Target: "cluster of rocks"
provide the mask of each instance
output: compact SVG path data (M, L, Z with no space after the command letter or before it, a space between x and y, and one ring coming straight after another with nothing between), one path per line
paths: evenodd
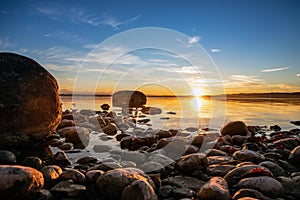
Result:
M158 130L142 127L138 124L147 124L146 120L139 122L136 118L140 113L132 113L141 107L145 115L160 113L159 109L143 107L146 101L143 95L138 92L130 92L137 97L128 99L128 91L114 96L120 98L125 96L130 103L115 99L114 104L131 105L136 110L122 109L121 113L111 112L108 103L101 106L102 111L82 110L74 112L66 111L62 113L58 96L56 81L52 76L33 60L15 54L1 53L0 58L0 68L3 72L1 76L0 109L3 114L1 119L0 148L0 199L36 199L40 200L61 199L96 199L100 200L113 199L147 199L151 200L162 199L223 199L227 200L248 199L280 199L296 200L300 198L300 129L294 129L283 132L279 126L273 126L271 133L267 135L262 127L254 126L247 126L241 121L230 122L224 125L220 132L208 129L202 130L192 127L182 130ZM92 135L97 135L100 144L94 144L89 156L82 154L83 150L90 145ZM57 153L37 154L42 150L56 149ZM58 106L48 110L44 110L45 104ZM42 90L48 91L50 96L44 99ZM113 139L118 146L114 149L110 144ZM99 158L97 153L106 153L105 158ZM32 86L27 78L36 80ZM74 160L75 154L80 156ZM32 74L27 75L26 69ZM9 120L4 119L7 114ZM36 84L41 85L35 89ZM17 126L19 121L23 124Z

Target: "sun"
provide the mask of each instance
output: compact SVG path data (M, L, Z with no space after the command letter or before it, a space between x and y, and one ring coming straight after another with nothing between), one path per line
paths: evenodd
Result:
M192 91L193 91L193 95L197 97L204 95L203 94L203 89L199 88L193 88Z

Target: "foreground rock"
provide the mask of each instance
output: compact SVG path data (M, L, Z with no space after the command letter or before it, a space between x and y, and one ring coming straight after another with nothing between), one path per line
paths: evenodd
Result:
M0 131L0 148L16 147L25 146L30 147L43 139L49 132L54 131L61 119L62 110L58 92L58 85L54 77L40 65L33 60L26 57L10 53L0 53L0 78L1 82L0 87Z
M115 93L114 93L112 97L112 100L113 106L125 108L139 108L146 104L146 97L142 92L136 91L119 91Z
M15 198L19 197L27 198L37 192L42 188L44 184L44 180L43 175L42 173L32 168L28 167L21 166L15 165L0 165L0 197L1 199L5 199L8 197Z

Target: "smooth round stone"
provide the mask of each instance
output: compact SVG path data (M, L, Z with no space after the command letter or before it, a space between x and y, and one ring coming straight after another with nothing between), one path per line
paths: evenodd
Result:
M197 196L199 199L212 200L221 199L226 200L230 200L231 197L230 194L227 183L222 177L213 177L206 183L202 186L200 190L197 194Z
M125 188L129 185L136 181L144 181L148 183L150 187L154 188L154 184L151 179L151 178L147 176L144 172L138 169L134 168L119 168L121 169L116 169L106 172L97 179L96 186L97 190L102 194L104 198L111 199L121 199L122 193Z
M84 194L86 190L86 186L81 185L77 184L73 184L73 181L71 180L67 181L62 181L53 186L50 190L55 196L64 197L80 197Z
M118 130L119 130L116 124L112 123L109 124L102 128L102 131L108 135L114 136L113 135L117 134Z
M0 78L1 82L0 87L0 100L1 104L0 109L0 131L0 148L14 147L15 148L26 147L30 148L37 143L42 141L49 133L55 130L61 119L62 113L62 108L58 92L58 84L54 77L40 65L32 59L19 55L11 53L0 53Z
M164 171L164 166L157 162L148 162L144 163L140 168L145 172L148 173L160 173Z
M101 170L91 170L85 173L86 181L87 184L94 184L99 177L105 172Z
M73 126L75 126L75 124L74 120L64 119L62 119L57 128L57 130L63 128Z
M27 198L31 196L35 193L39 191L44 185L44 181L43 174L37 170L29 167L20 166L16 165L0 165L0 198L3 199L7 199L7 197L14 199L21 198L19 197Z
M74 146L72 143L67 143L69 142L65 143L64 143L60 146L58 146L59 149L64 151L71 150L75 147Z
M236 168L230 171L226 174L224 178L230 186L232 186L236 184L242 179L246 177L264 176L268 176L272 177L273 175L270 170L262 166L256 165L250 164L252 165L244 165Z
M36 169L39 170L41 169L42 165L42 160L40 158L36 157L27 157L23 160L22 164L25 166L31 167Z
M248 188L255 189L261 192L265 195L271 197L277 197L281 194L282 194L284 190L283 186L280 182L273 178L268 176L261 176L257 177L245 178L239 181L237 185L238 185L239 188Z
M171 176L173 177L169 177L162 180L162 184L163 186L170 185L177 187L184 188L188 188L194 190L198 190L206 183L202 181L196 178L195 178L188 176Z
M258 191L254 189L250 189L246 188L247 189L241 189L236 192L232 198L234 200L240 200L238 199L249 197L262 200L271 200L271 199L265 196L261 193Z
M199 169L200 170L206 168L208 165L208 159L205 154L201 153L194 153L196 154L191 154L184 156L181 157L177 163L177 166L180 168L178 169L184 173L189 174L190 174L195 170Z
M236 168L236 166L232 165L223 165L218 164L214 165L209 165L207 169L207 174L211 176L219 176L223 177L230 171Z
M152 200L156 200L158 199L153 188L147 181L143 180L136 180L126 187L124 189L121 195L121 199L123 200L142 199Z
M225 156L229 155L225 152L217 149L209 149L204 152L206 155L207 156Z
M266 161L259 163L259 165L264 167L270 170L275 177L282 176L286 175L285 174L285 173L284 169L277 164L273 162L269 161Z
M289 161L289 162L298 164L299 166L300 164L299 165L300 161L300 146L298 146L294 148L291 152L288 159Z
M15 154L9 151L5 150L0 150L0 164L12 164L16 162L16 158Z
M237 151L233 154L233 158L236 160L243 161L248 161L256 163L259 163L265 160L265 157L261 154L257 152L250 150L239 150L241 151Z
M222 127L221 129L221 133L223 136L228 135L232 136L235 135L240 135L244 136L248 134L248 130L246 124L244 122L240 121L232 121L234 122L229 122Z
M66 127L61 129L57 131L60 135L62 135L66 138L65 142L69 142L73 144L76 148L80 148L82 149L86 147L89 143L89 131L87 128L75 126L73 127Z
M45 184L45 186L49 186L55 184L58 179L60 175L61 173L62 175L62 170L59 166L55 165L50 165L43 167L41 170L42 173L44 178Z
M59 178L61 180L71 180L75 183L77 184L81 184L84 185L86 181L85 175L81 172L78 170L70 168L66 168L68 169L65 169L65 171L63 171Z

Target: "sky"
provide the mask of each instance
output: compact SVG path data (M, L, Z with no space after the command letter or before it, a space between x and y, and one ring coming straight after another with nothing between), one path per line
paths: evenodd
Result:
M8 1L4 0L0 4L0 51L17 53L34 59L49 71L58 81L61 93L98 93L109 94L117 90L130 89L139 89L148 94L164 95L168 94L181 95L190 94L199 95L204 94L266 92L300 92L300 1L294 0L232 0L138 1L87 1L55 0L51 1L25 0L21 1L12 0Z

